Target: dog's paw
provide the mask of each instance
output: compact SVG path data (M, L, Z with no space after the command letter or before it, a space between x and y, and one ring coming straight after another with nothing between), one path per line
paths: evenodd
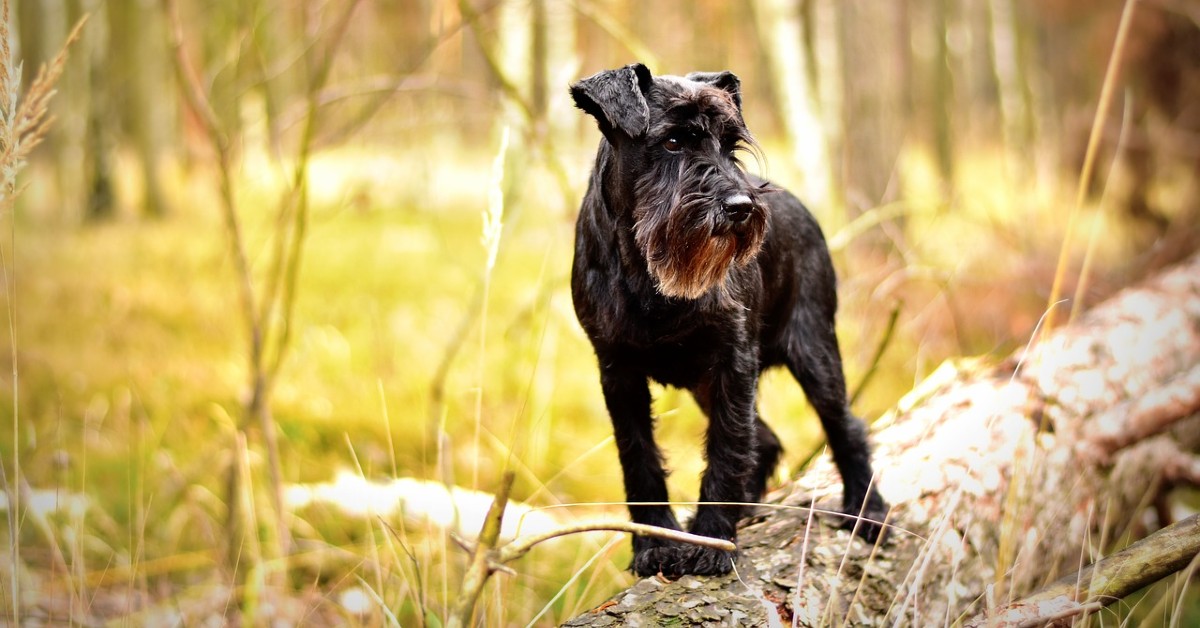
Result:
M737 553L687 544L667 542L642 549L635 554L631 569L638 576L646 577L660 574L665 577L674 579L686 575L722 575L731 571Z
M872 544L885 542L887 535L887 528L883 523L889 511L889 506L873 489L866 499L865 506L857 500L845 505L842 512L846 515L842 527L849 530L867 542Z

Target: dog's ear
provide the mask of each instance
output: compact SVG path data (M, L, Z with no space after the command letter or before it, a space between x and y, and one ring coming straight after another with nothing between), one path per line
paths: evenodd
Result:
M728 71L720 72L694 72L687 75L686 78L693 81L704 83L711 85L729 93L738 110L741 111L741 101L740 80L736 75Z
M647 131L649 120L649 108L645 97L652 82L651 72L644 64L636 63L618 69L604 71L579 81L569 88L576 106L596 119L602 132L607 138L613 130L618 130L630 138L638 138Z

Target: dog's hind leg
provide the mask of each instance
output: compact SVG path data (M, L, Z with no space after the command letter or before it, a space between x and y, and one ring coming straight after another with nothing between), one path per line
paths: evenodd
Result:
M778 437L762 419L756 408L754 408L754 459L752 471L749 475L747 497L748 501L758 500L765 493L767 483L775 469L783 450L782 445ZM706 395L701 395L693 391L693 396L703 413L711 419L711 405Z
M887 506L873 486L873 475L865 423L849 411L842 363L832 316L822 316L812 304L803 304L795 310L789 331L786 348L786 363L819 416L844 487L843 512L856 518L861 512L865 518L879 520L886 512ZM857 527L859 534L873 542L882 530L880 525L864 520ZM849 519L848 527L855 526L855 519Z
M755 500L760 499L766 491L767 484L776 467L782 451L782 446L778 437L755 411L756 446L756 460L754 470L750 479L750 499Z

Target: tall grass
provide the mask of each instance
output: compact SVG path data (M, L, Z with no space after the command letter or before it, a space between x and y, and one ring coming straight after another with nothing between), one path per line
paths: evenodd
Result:
M25 94L21 93L23 64L14 56L9 1L3 0L0 4L0 212L6 213L9 221L9 244L7 253L0 247L0 253L10 345L12 376L12 437L14 443L19 443L21 430L17 329L17 309L18 277L16 265L16 221L12 214L16 197L19 193L18 176L27 164L31 152L46 136L52 121L48 108L56 83L64 69L68 48L78 39L84 21L75 25L60 51L50 63L41 67ZM19 530L22 513L21 493L24 481L18 447L13 447L11 474L0 459L0 477L6 495L11 562L9 595L14 624L20 623L22 561Z

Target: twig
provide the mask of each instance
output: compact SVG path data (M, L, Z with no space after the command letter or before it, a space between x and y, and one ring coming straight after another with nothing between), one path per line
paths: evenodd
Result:
M536 132L540 117L536 108L522 96L518 87L505 72L495 53L489 46L486 35L480 25L480 16L470 0L459 0L460 10L475 39L486 66L508 100L518 108L526 123L526 135L530 143L540 144L546 165L554 176L565 199L572 199L573 189L566 167L557 158L558 153L549 134Z
M522 557L538 544L558 537L585 532L598 531L618 531L650 536L732 552L736 550L736 545L727 540L701 536L680 531L624 521L610 521L588 522L564 526L536 535L518 538L503 546L498 546L503 516L515 477L513 471L505 471L500 487L486 517L477 543L468 550L472 552L471 563L465 576L462 591L446 625L450 628L460 628L469 624L477 601L488 578L496 571L512 572L504 564Z
M425 604L425 588L418 559L414 553L393 526L380 516L376 518L399 545L406 555L412 565L417 590L414 596L414 602L417 607L419 626L425 628L428 616Z
M459 35L464 27L464 21L460 18L457 22L447 25L437 34L431 36L417 47L419 53L395 73L403 78L396 79L394 88L377 91L377 96L364 105L357 115L353 117L331 133L333 137L345 138L357 132L386 104L393 94L404 90L410 75L429 60L441 45ZM491 0L490 4L479 11L486 14L499 6L502 0Z
M314 68L315 45L306 49L305 61L309 67L310 82L307 88L308 113L293 176L292 193L297 195L296 209L292 227L292 236L285 258L281 302L277 307L282 311L274 339L274 358L267 370L267 387L273 383L285 359L290 343L295 300L308 223L309 205L307 172L311 150L318 123L319 94L328 78L335 54L344 38L350 18L358 4L358 0L348 2L334 26L330 42ZM274 421L270 417L269 411L261 415L264 439L268 452L273 504L277 513L278 530L282 554L286 557L290 552L290 534L284 513L282 469ZM277 287L270 291L276 293Z
M965 624L968 628L984 626L999 627L1038 625L1069 609L1076 609L1080 612L1091 612L1125 597L1171 574L1188 567L1200 552L1200 513L1152 534L1123 550L1085 568L1078 573L1065 576L1037 592L1009 605L976 616Z
M903 306L903 301L897 301L890 312L888 322L867 370L863 375L850 397L849 404L852 408L856 404L862 393L877 371L881 360L892 340L900 312Z
M215 151L219 170L222 212L231 241L230 245L239 282L240 297L244 319L250 328L251 344L251 366L256 372L261 364L262 346L262 332L258 317L255 312L255 301L253 284L240 223L236 213L236 203L233 192L229 139L204 89L194 66L184 48L183 33L176 0L164 0L171 36L175 69L189 107L201 121L207 136Z
M257 295L238 214L232 173L233 153L231 139L218 116L193 64L185 51L177 0L163 0L169 22L176 70L187 103L201 121L216 156L219 173L222 210L235 262L244 321L249 331L250 396L245 405L245 416L239 429L245 430L250 422L258 421L267 453L272 504L276 512L275 523L280 555L286 558L290 553L291 541L283 504L283 482L277 434L270 410L271 390L288 352L292 335L292 323L309 213L307 170L317 126L321 91L328 79L336 52L343 41L358 0L346 4L331 27L325 49L317 50L316 35L304 48L307 76L307 114L290 186L282 200L276 224L276 241L262 295ZM235 511L242 500L230 494L230 525L238 520ZM230 491L240 486L231 481Z
M496 560L501 563L512 561L523 556L539 543L563 536L587 532L602 531L626 532L643 536L650 536L725 551L736 551L736 545L728 540L702 536L677 530L617 520L586 522L556 528L538 535L517 538L499 550Z
M615 41L622 45L634 58L652 68L659 68L659 60L653 50L602 7L598 6L592 0L577 0L573 3L576 10L600 28Z
M189 108L197 115L215 153L218 171L221 210L233 258L243 319L249 336L248 366L250 374L250 392L243 408L244 415L237 427L239 436L243 435L248 423L263 416L269 417L267 405L268 386L263 369L263 328L255 307L256 300L254 286L234 193L232 167L233 156L229 137L216 113L184 46L183 30L176 0L163 0L174 52L172 56L177 76ZM233 540L249 532L238 528L244 525L240 492L243 485L239 471L240 460L235 460L227 479L227 510L226 526L230 541L226 560L235 565L234 553L240 551L240 543ZM281 511L276 514L282 520Z
M474 609L485 584L494 569L489 557L490 552L495 549L499 539L504 513L515 477L513 471L507 471L504 475L499 489L487 514L468 569L465 575L461 594L454 607L446 624L448 628L462 628L470 624Z

